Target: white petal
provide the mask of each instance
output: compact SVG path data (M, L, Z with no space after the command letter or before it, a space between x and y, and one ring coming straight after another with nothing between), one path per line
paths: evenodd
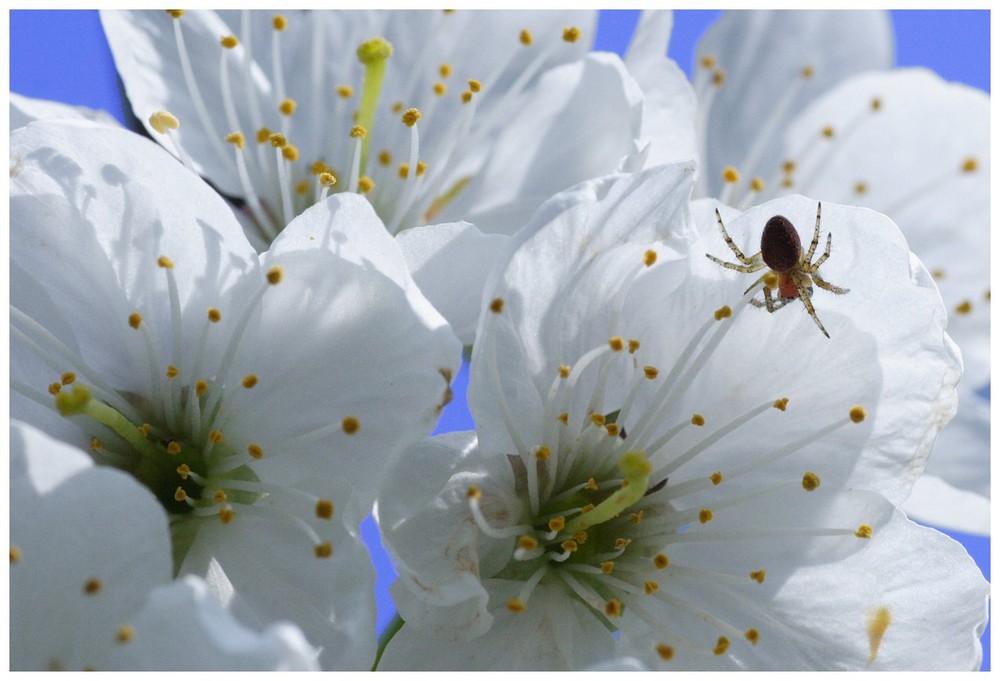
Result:
M166 516L152 494L129 476L116 470L93 466L86 454L24 425L14 423L11 434L11 666L17 669L67 669L102 668L115 645L118 629L142 607L148 589L171 579L170 546Z
M523 226L537 207L551 195L581 181L613 171L632 148L632 143L640 135L641 93L618 57L605 53L594 53L583 60L552 69L541 78L537 87L544 96L537 96L508 117L495 139L487 162L466 190L439 215L442 220L466 219L484 231L512 234ZM599 99L594 99L593 92L603 93Z
M901 507L909 517L923 523L964 533L985 536L990 536L990 501L989 497L955 488L937 476L925 473L915 484L910 496Z
M108 660L108 669L127 670L179 670L202 671L268 670L281 671L306 670L318 671L314 652L297 628L289 624L275 624L259 634L243 626L211 596L205 583L195 577L187 577L178 581L152 590L145 606L129 623L134 637L126 643L116 645Z
M96 110L81 106L72 106L59 102L26 97L14 92L10 92L10 130L23 127L36 120L73 119L84 119L118 128L120 124L113 116L102 110Z
M416 282L424 294L449 322L455 334L464 345L472 345L481 305L482 292L486 277L504 252L508 237L500 234L484 234L467 222L419 226L402 232L396 238Z
M756 173L755 164L746 162L750 151L762 132L769 129L771 119L778 116L771 134L762 141L761 158L776 159L780 143L780 134L789 119L808 102L847 76L863 71L888 68L893 62L893 44L888 13L869 11L733 11L726 13L704 36L698 46L696 64L709 55L714 57L715 65L725 70L725 82L712 96L711 70L701 68L694 78L701 108L713 96L707 122L703 171L708 195L718 196L722 187L721 171L726 166L734 166L748 178ZM812 77L803 81L800 74L805 66L813 69ZM787 107L778 106L787 92L792 98Z

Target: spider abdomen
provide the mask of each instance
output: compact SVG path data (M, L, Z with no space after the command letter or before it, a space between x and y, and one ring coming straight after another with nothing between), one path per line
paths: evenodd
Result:
M764 228L761 239L761 256L767 266L774 271L780 273L786 273L797 267L800 261L802 250L799 236L795 228L788 219L780 215L776 215L769 219Z

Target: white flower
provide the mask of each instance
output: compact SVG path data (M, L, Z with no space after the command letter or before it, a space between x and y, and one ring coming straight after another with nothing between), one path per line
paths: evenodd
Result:
M369 512L380 476L402 447L429 433L449 394L448 381L459 363L459 344L409 279L401 254L368 205L356 196L332 197L298 217L264 255L257 256L227 206L213 190L155 145L121 129L66 122L33 124L12 133L11 228L11 415L90 451L97 462L127 470L153 492L170 515L174 573L204 575L242 621L261 624L280 619L294 620L321 651L323 667L369 667L374 652L372 570L365 547L357 538L357 522Z
M87 120L115 127L120 127L118 121L105 111L92 109L82 106L73 106L60 102L27 97L14 92L9 92L9 126L10 130L22 127L36 120L77 119Z
M471 344L478 308L465 292L479 296L484 279L508 236L525 224L537 206L557 192L642 158L641 139L666 128L675 136L656 146L656 160L688 160L694 148L693 127L680 128L672 109L658 108L656 120L647 120L640 90L616 54L588 52L596 28L596 12L334 11L275 14L267 12L102 12L101 19L132 107L154 138L163 142L226 195L242 200L250 238L259 245L267 243L298 213L329 192L360 192L368 198L392 234L410 232L401 243L417 282L466 344ZM688 88L684 74L664 56L671 14L658 12L644 22L641 72L667 93ZM176 130L156 123L149 115L162 110L173 112ZM676 137L687 139L687 148L675 148Z
M728 12L707 32L698 47L694 88L698 99L697 128L702 162L697 192L742 207L796 191L825 201L867 206L885 214L900 226L909 244L934 276L949 313L948 332L961 347L965 368L958 417L941 435L926 472L905 510L921 520L967 532L989 533L989 404L979 393L989 381L989 188L989 95L977 89L946 81L923 69L890 69L894 53L889 15L881 12Z
M107 467L96 467L87 455L24 424L14 423L11 430L10 625L10 666L17 670L120 669L124 670L273 669L316 669L315 653L297 628L277 623L260 634L246 628L209 595L205 583L194 576L170 583L170 545L167 516L151 494L127 475Z
M697 202L693 221L688 209L692 167L668 166L584 184L547 202L487 285L472 361L469 394L477 431L438 436L411 450L387 478L376 508L386 545L399 561L400 582L393 590L405 624L389 643L379 668L581 669L624 654L653 668L858 669L977 669L985 617L986 583L962 548L937 532L913 524L896 508L918 476L938 428L953 414L961 360L944 332L945 312L930 277L889 220L873 211L823 203L821 234L832 234L832 251L821 267L824 280L851 289L842 296L814 287L813 303L830 339L798 304L770 313L747 303L762 300L759 277L722 268L704 255L734 259L719 230L712 202ZM740 213L722 206L726 229L747 257L755 253L762 225L778 212L797 226L807 249L817 216L817 202L794 195Z

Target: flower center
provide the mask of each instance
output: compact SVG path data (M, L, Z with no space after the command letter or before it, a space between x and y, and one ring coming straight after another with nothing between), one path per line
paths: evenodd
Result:
M463 64L447 61L448 35L460 30L450 12L439 13L436 26L414 54L393 58L393 45L382 36L363 40L357 46L355 63L329 63L324 21L314 18L309 36L313 57L308 74L286 74L283 55L289 20L282 14L271 15L270 69L265 69L255 56L251 25L260 13L242 12L240 39L233 35L222 37L219 65L220 91L228 134L218 128L205 104L184 38L182 11L171 11L178 53L189 97L217 158L238 178L246 209L267 244L293 217L334 190L365 193L392 234L431 219L458 196L473 179L461 163L491 131L490 126L521 93L561 43L578 41L580 30L566 29L560 39L538 43L527 29L509 39L534 55L529 64L514 63L517 51L504 55L489 74L462 74ZM477 102L494 82L505 84L482 119L476 116ZM428 143L421 146L418 126L430 128ZM266 78L272 87L263 90L260 81ZM227 151L224 142L229 142L235 151Z

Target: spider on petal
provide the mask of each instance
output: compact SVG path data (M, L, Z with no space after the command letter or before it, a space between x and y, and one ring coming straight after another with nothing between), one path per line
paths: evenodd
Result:
M848 293L849 289L838 287L824 280L817 270L831 255L831 235L827 233L826 246L821 256L814 263L812 260L820 239L821 203L818 203L814 233L809 249L803 253L800 239L794 225L785 217L777 215L769 219L764 228L761 239L761 251L749 257L745 256L728 234L717 208L716 215L723 237L740 263L729 263L709 254L705 256L723 267L745 273L754 273L767 266L768 271L747 288L744 295L758 284L763 284L764 301L754 300L749 301L756 307L765 307L770 313L778 310L796 298L801 300L810 316L826 337L830 337L817 315L811 301L813 283L823 289L838 295ZM773 297L771 291L776 288L778 292L777 300Z

